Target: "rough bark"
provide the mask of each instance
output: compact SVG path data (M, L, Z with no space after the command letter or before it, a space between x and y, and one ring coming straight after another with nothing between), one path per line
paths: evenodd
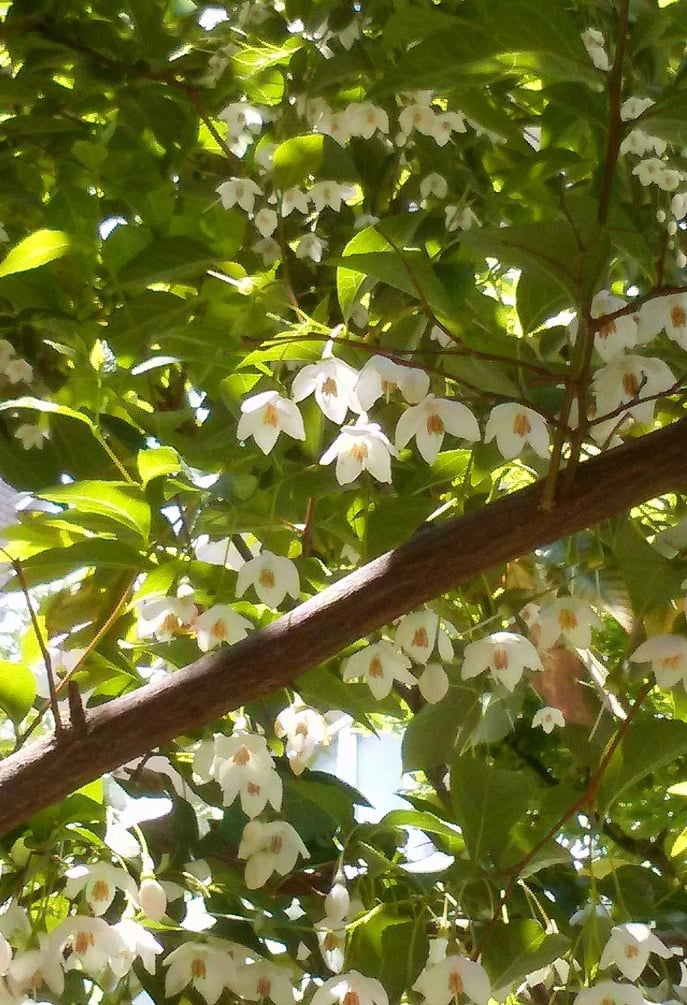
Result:
M80 786L183 733L201 727L229 711L290 682L357 639L486 570L622 512L646 500L687 485L687 418L579 465L566 497L558 499L553 510L540 509L541 481L465 516L424 528L402 546L370 562L241 643L205 656L172 676L87 712L86 722L66 731L59 740L52 736L39 740L0 763L0 836Z

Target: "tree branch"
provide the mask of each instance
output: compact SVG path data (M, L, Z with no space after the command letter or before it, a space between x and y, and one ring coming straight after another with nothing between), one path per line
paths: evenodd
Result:
M61 799L81 785L179 735L197 729L231 710L276 690L361 637L489 569L622 512L649 499L687 484L684 458L687 433L687 418L580 464L567 494L550 510L541 509L542 481L469 514L425 529L398 548L375 559L242 642L204 657L173 675L86 712L86 735L42 738L0 763L0 835L7 833L40 810Z

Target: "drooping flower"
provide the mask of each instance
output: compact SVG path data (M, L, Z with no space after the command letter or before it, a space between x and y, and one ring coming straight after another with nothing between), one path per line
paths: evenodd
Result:
M285 967L260 959L241 968L237 983L237 991L240 997L249 1001L261 1001L267 998L276 1005L290 1005L294 1000L294 991L289 970Z
M253 221L256 228L263 238L270 238L278 226L278 218L277 214L274 210L267 207L264 207L256 213Z
M628 313L608 320L595 330L594 345L601 358L606 362L618 354L636 346L638 339L638 326L636 313ZM603 289L593 297L590 307L590 315L593 320L613 314L627 306L627 302ZM578 327L578 320L575 316L568 327L568 336L572 344L576 342Z
M429 608L402 616L398 624L395 634L395 643L417 663L426 664L433 652L436 645L440 656L443 660L450 661L453 657L454 653L451 641L451 632L455 632L454 626L440 627L438 615Z
M322 260L322 256L327 246L327 241L313 233L306 233L301 237L296 246L295 251L296 257L300 259L309 258L314 262L318 263Z
M523 636L508 632L498 632L469 644L465 647L463 664L461 672L463 679L469 679L489 670L497 681L503 684L511 692L522 676L525 669L536 671L544 670L539 655L532 643Z
M33 379L33 368L27 361L22 358L17 357L9 361L4 368L4 374L12 385L23 382L30 383Z
M591 643L591 631L602 627L602 622L587 601L572 597L559 597L539 610L538 621L540 630L539 645L540 649L547 649L553 646L561 636L571 644L582 649L588 649Z
M227 132L231 151L238 157L242 157L257 133L262 129L262 116L258 109L244 102L235 102L224 108L216 117L227 123Z
M687 297L683 294L674 294L667 296L656 297L645 302L639 310L639 322L640 334L647 340L664 331L668 337L682 348L687 350Z
M463 133L467 132L467 124L464 114L453 111L449 111L436 115L432 124L431 136L439 146L443 147L448 143L454 132Z
M644 113L647 109L655 104L654 100L650 98L644 98L637 96L631 96L622 103L620 110L620 116L622 121L629 121L637 118Z
M238 571L244 563L245 559L238 549L233 539L229 537L213 541L204 536L198 539L194 549L196 558L200 561ZM260 545L246 535L241 535L243 543L246 549L254 555L259 553Z
M152 598L146 598L138 602L137 609L139 618L138 627L138 633L141 638L153 635L161 642L168 641L175 635L184 633L193 622L197 614L197 609L193 600L193 592L187 592L183 586L176 597Z
M331 180L322 180L314 184L309 190L308 194L316 212L320 212L326 207L332 208L337 214L340 210L342 201L350 194L350 187Z
M118 932L100 917L89 917L78 915L67 917L51 934L51 941L61 954L68 948L70 953L64 959L63 966L65 970L80 969L94 977L98 977L113 958L117 957L126 947Z
M153 921L159 921L165 916L167 909L167 895L162 885L153 876L148 876L141 881L138 892L138 902L143 912Z
M224 604L216 604L206 610L196 618L194 625L199 649L203 652L207 652L222 643L233 644L247 637L248 632L253 626L251 622L228 605Z
M249 215L253 213L256 196L262 195L262 191L256 183L249 179L232 177L215 188L224 209L230 209L237 205Z
M432 394L427 394L423 401L407 409L401 416L397 425L395 439L397 449L402 449L414 435L420 455L431 466L441 449L445 433L448 432L457 437L473 442L480 439L479 427L476 419L470 410L460 402L446 399L437 398Z
M292 187L282 192L282 203L281 208L282 216L286 217L295 209L307 216L309 209L309 201L308 194L296 187Z
M95 916L101 916L108 910L119 888L134 902L138 899L136 885L132 877L123 869L106 862L98 862L88 865L77 865L66 871L67 881L65 887L65 895L70 899L74 899L83 889L86 902Z
M351 135L359 136L365 139L370 139L377 130L387 136L389 129L389 120L385 109L367 102L349 104L346 109L346 118Z
M656 404L655 400L640 400L667 391L675 382L674 375L666 363L660 359L627 354L617 356L595 372L592 382L596 400L597 412L602 416L617 409L624 404L628 404L627 414L632 416L638 422L646 424L652 423Z
M235 979L235 962L232 954L219 945L208 945L192 942L186 942L167 955L163 962L164 967L169 967L165 980L165 996L170 997L177 994L189 984L203 997L208 1005L215 1005L225 988L231 986Z
M602 981L591 987L585 988L576 995L572 1005L644 1005L644 998L640 989L631 984L608 981Z
M687 691L687 638L678 635L664 634L651 637L641 644L629 658L634 662L650 662L658 687L669 688L682 681L683 685Z
M560 709L548 706L538 710L534 715L532 719L532 728L541 727L545 733L550 734L556 726L562 727L565 726L565 719Z
M672 957L672 952L645 924L629 923L612 927L611 935L601 955L599 966L604 970L614 963L629 981L636 981L646 966L651 952L666 960Z
M426 372L417 368L403 366L386 357L373 355L362 368L356 386L356 391L362 408L366 411L382 396L387 397L398 390L409 404L418 404L429 392L430 380Z
M59 943L52 937L38 932L39 947L16 952L9 968L8 985L14 995L22 995L44 983L59 1000L64 992L65 983L63 961Z
M122 941L123 947L116 957L111 957L109 963L110 968L116 977L122 977L129 973L136 959L140 959L146 971L150 974L154 974L156 969L156 956L163 952L163 947L146 928L130 918L123 918L112 927Z
M249 586L253 586L256 593L261 602L274 609L280 605L287 594L294 599L298 599L300 588L298 571L294 562L288 558L277 555L264 548L259 555L245 563L239 570L237 578L236 591L238 597L242 597Z
M510 460L519 455L528 443L541 458L548 458L549 436L545 421L539 413L528 407L517 403L504 403L494 406L485 426L485 442L489 442L495 438L500 452L504 458Z
M285 821L275 821L267 824L257 820L251 820L244 829L237 856L246 861L244 877L247 889L256 889L264 885L274 871L283 876L292 871L300 854L305 859L310 857L308 850L295 829Z
M426 966L413 985L413 989L423 995L427 1005L449 1005L450 1001L459 1002L464 1001L464 996L476 1005L486 1005L491 995L490 981L483 967L478 963L460 955L450 955L441 961Z
M4 935L0 934L0 977L6 976L9 970L12 960L13 953L12 948Z
M295 403L279 395L277 391L268 390L249 397L241 405L242 414L237 427L237 439L242 441L252 436L264 454L269 454L282 431L294 439L305 440L305 431L302 417Z
M292 771L297 776L302 773L317 749L328 741L327 723L323 716L313 709L294 703L281 711L275 721L275 735L279 738L285 738L285 752Z
M355 653L345 661L342 672L344 682L356 677L361 677L365 679L374 697L379 701L388 695L395 679L408 686L416 685L417 681L410 671L411 661L395 649L388 641L382 641L369 645Z
M357 971L353 970L348 973L336 976L326 981L315 993L311 1001L311 1005L332 1005L335 1001L339 1005L388 1005L388 997L381 983L376 979L364 976Z
M307 365L296 374L292 386L292 393L294 401L298 402L313 393L316 401L324 415L339 426L343 423L349 409L355 413L360 413L362 409L358 400L355 388L358 377L358 371L344 361L333 357L331 353L331 343L327 344L321 361Z
M433 172L421 179L420 186L420 192L423 199L427 199L430 195L440 200L446 197L448 190L448 184L445 177L435 172Z
M321 465L328 465L336 458L336 478L340 485L348 484L355 480L362 471L366 470L380 482L391 483L391 455L396 456L396 451L378 424L367 422L367 417L363 412L354 423L344 427L334 443L325 451L320 460Z
M216 780L222 789L224 806L230 806L239 795L243 812L252 819L263 811L268 802L276 810L280 810L282 798L282 783L264 736L240 730L229 736L217 734L210 740L201 741L194 758L194 771L203 781Z
M590 27L581 34L581 38L590 59L595 67L603 71L610 71L610 62L605 47L605 40L603 34L598 30Z
M24 450L37 449L42 450L45 440L49 439L50 434L48 429L43 428L38 424L34 424L22 423L16 429L14 435L21 443Z
M437 703L443 699L448 691L449 685L449 679L447 674L442 665L437 663L428 663L424 668L422 673L417 681L418 687L422 696L427 703L432 704Z

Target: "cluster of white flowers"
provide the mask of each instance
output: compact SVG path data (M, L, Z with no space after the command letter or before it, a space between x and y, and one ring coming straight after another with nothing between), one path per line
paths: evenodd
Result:
M391 461L414 437L419 454L429 464L434 463L448 434L469 443L479 441L480 433L476 418L463 402L436 396L430 392L430 381L426 372L378 355L371 356L359 372L347 363L333 356L332 344L328 343L320 362L306 365L294 378L291 398L285 398L276 391L260 391L243 401L236 436L242 441L252 436L264 454L272 450L281 432L297 440L305 440L305 428L296 403L313 394L324 416L341 426L350 410L354 416L322 456L320 463L326 466L336 459L336 478L340 485L352 484L363 471L368 471L378 482L391 483ZM487 422L485 437L487 441L495 439L504 458L513 459L529 444L540 457L548 456L549 436L544 418L530 407L516 403L502 403L493 409ZM387 400L398 393L407 406L397 424L393 444L378 423L369 420L368 411L379 399Z
M687 348L687 295L680 293L655 297L643 303L637 311L633 311L625 300L606 291L602 291L593 297L590 311L592 319L603 319L603 323L597 326L593 343L604 364L594 372L592 382L595 402L589 417L595 421L590 432L598 443L616 442L617 434L623 430L631 420L647 424L652 422L656 405L656 397L668 391L675 383L675 378L668 364L658 357L643 356L631 351L649 342L662 332L683 348ZM569 339L575 343L579 323L574 318L569 327ZM613 413L610 418L603 420L608 413Z
M427 609L403 616L396 626L394 644L386 638L368 645L356 652L343 663L342 672L344 682L359 677L365 680L375 698L380 701L389 694L395 680L410 687L417 685L425 701L435 703L441 700L447 692L449 685L448 677L442 663L429 661L436 648L441 661L450 661L453 657L453 646L451 640L456 634L454 627L446 622L442 622L434 611ZM414 663L423 668L418 678L410 671Z

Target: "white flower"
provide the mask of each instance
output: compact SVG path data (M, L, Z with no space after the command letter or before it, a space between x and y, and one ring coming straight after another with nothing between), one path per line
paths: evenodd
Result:
M467 130L467 126L465 118L461 113L455 112L446 112L435 116L432 126L431 134L438 146L445 146L450 139L453 132L465 133Z
M670 168L661 160L655 157L642 160L633 168L633 175L637 176L640 182L644 187L655 184L664 191L673 191L681 184L683 177L681 172Z
M164 966L169 967L165 980L165 996L170 997L177 994L189 983L203 997L208 1005L215 1005L222 993L235 980L235 964L232 954L219 946L190 942L186 942L166 956L163 962Z
M445 331L435 324L430 330L429 335L430 340L436 341L442 348L446 348L454 344L454 340L449 333Z
M437 614L430 609L426 609L405 615L399 620L395 635L395 643L399 646L417 663L423 664L427 663L436 645L442 659L449 661L453 658L454 653L450 637L450 631L456 632L453 626L449 626L449 631L439 627L439 619Z
M279 556L266 549L256 557L247 562L239 569L236 588L237 597L241 597L249 586L253 586L260 601L275 610L283 601L287 593L294 599L298 599L300 588L298 571L294 562L288 558Z
M315 125L316 131L329 136L342 146L346 146L351 138L350 117L345 111L339 112L333 112L329 110L324 112Z
M584 989L578 993L573 1001L573 1005L644 1005L644 998L640 989L630 984L622 984L612 981L601 981L595 985Z
M395 438L396 448L401 450L414 435L418 449L424 460L432 465L442 447L444 436L447 431L453 435L473 442L481 438L477 421L471 411L459 401L437 398L432 394L428 394L420 403L409 408L400 416L397 426Z
M650 107L656 103L651 98L643 98L636 96L632 96L623 102L620 109L620 116L623 121L627 121L635 119L641 115Z
M654 953L664 959L670 959L673 954L651 931L645 924L630 923L613 927L608 941L601 955L599 966L604 969L615 963L623 975L630 981L636 981L646 966L650 953Z
M242 403L241 408L242 414L237 427L237 438L241 441L252 436L264 454L269 454L282 431L294 439L305 440L305 431L301 415L295 403L288 399L281 397L277 391L264 391L251 396Z
M496 438L498 449L505 459L511 459L519 455L528 443L541 458L548 458L549 440L548 431L543 417L531 408L517 403L505 403L495 406L490 415L485 428L485 443Z
M355 653L344 662L342 673L344 682L356 677L361 677L365 679L374 697L378 700L385 698L391 690L394 679L411 687L417 683L416 679L409 670L411 664L408 658L395 650L391 643L383 640L368 646Z
M327 722L321 714L310 708L303 707L302 705L292 704L280 712L276 719L274 727L275 735L279 738L286 738L285 751L291 769L296 776L302 774L318 747L328 742Z
M370 103L350 103L346 109L346 117L351 136L359 136L365 139L370 139L377 130L386 135L389 133L389 121L387 113L381 108Z
M342 424L349 409L355 413L362 412L355 390L359 372L344 361L334 358L331 354L331 348L325 347L322 360L317 363L307 365L296 374L292 386L292 394L294 401L298 402L314 392L316 402L325 416L338 425Z
M307 233L300 238L294 253L298 259L310 258L312 261L320 263L323 253L327 246L327 241L320 238L314 233Z
M8 973L12 959L12 948L4 935L0 934L0 977L4 977Z
M424 370L403 366L386 357L373 355L364 365L357 381L356 390L362 409L366 411L382 396L387 397L398 390L409 404L417 404L428 394L430 383L429 377Z
M159 921L165 916L167 909L167 896L163 887L154 877L146 877L140 884L138 892L138 902L143 912L153 921Z
M281 249L277 241L272 238L268 237L266 238L261 238L252 245L253 252L261 256L265 266L269 267L281 259Z
M490 981L484 969L480 964L465 957L457 955L449 955L442 961L426 966L413 985L413 989L424 995L427 1005L448 1005L452 1001L456 1002L465 997L476 1005L486 1005L491 995Z
M597 411L601 415L611 412L622 405L639 399L627 409L627 414L631 415L638 422L646 424L652 423L656 404L655 400L641 401L641 397L647 397L667 391L676 382L673 373L663 360L628 354L616 357L595 372L592 382L596 399Z
M9 968L8 983L13 994L21 994L40 986L43 981L59 1000L64 992L64 978L63 959L58 945L53 937L38 933L39 947L15 953Z
M197 542L194 549L196 557L199 561L214 565L224 566L226 568L238 571L244 563L244 558L231 538L227 537L217 541L213 541L206 537L201 537ZM243 534L244 545L254 555L259 553L259 544L249 544Z
M249 179L233 177L217 186L216 191L219 195L224 209L229 209L238 204L249 216L253 211L256 197L262 195L262 191L256 183Z
M256 228L263 238L269 238L277 228L278 224L278 217L276 211L266 207L264 207L256 213L253 221Z
M33 370L30 364L25 360L19 357L9 360L4 369L5 375L11 384L16 384L22 382L30 383L33 379Z
M340 485L348 484L354 481L363 470L367 470L379 482L391 483L391 456L397 456L396 451L378 424L367 422L367 417L364 413L352 424L344 427L334 443L325 451L320 460L320 465L327 465L337 458L336 477Z
M253 626L250 621L225 604L216 604L206 610L196 618L194 626L197 636L198 647L203 652L207 652L222 643L233 644L247 637L248 632Z
M415 129L419 132L425 135L432 136L435 126L435 121L436 115L429 103L413 103L406 106L399 114L399 126L403 134L407 136Z
M336 976L326 981L315 993L311 1001L311 1005L332 1005L335 1001L339 1005L388 1005L388 997L381 983L376 979L365 976L354 970L346 974Z
M420 183L420 192L423 199L427 199L430 195L440 200L445 199L448 191L448 184L445 178L439 174L434 172L424 177Z
M159 641L168 641L175 635L182 633L187 627L193 623L197 613L192 593L175 597L147 598L140 601L136 604L139 618L138 627L138 633L141 638L154 634Z
M682 681L683 685L687 690L687 638L677 635L664 634L651 637L641 644L629 658L634 662L650 662L658 687L669 688Z
M581 39L594 66L598 69L605 71L610 70L610 63L605 48L605 40L603 34L599 31L593 28L589 28L581 34Z
M587 601L572 597L561 597L542 607L539 613L539 625L540 629L539 646L544 651L554 645L562 635L572 645L581 649L588 649L591 643L591 630L602 628L602 623Z
M277 1005L290 1005L294 1000L294 991L289 970L271 962L261 960L249 964L241 969L237 983L237 991L240 997L252 1001L258 1001L267 998Z
M265 823L252 819L244 829L237 856L246 861L244 877L247 889L256 889L264 885L274 871L283 876L293 870L299 855L306 859L310 857L309 852L295 829L283 820Z
M238 731L229 736L217 734L210 740L202 741L195 754L193 767L196 775L203 780L215 779L222 789L224 806L230 806L239 795L243 812L252 819L263 811L268 802L276 810L280 810L282 798L282 781L276 770L274 761L263 736L242 731Z
M532 719L532 728L541 727L545 733L550 734L556 726L562 727L565 726L565 720L562 712L557 708L548 706L538 710L534 715Z
M237 102L229 105L218 114L218 118L226 122L230 148L237 157L242 157L252 140L255 134L259 132L262 126L262 116L257 109L243 102Z
M647 153L652 152L660 156L667 150L667 142L660 137L650 135L640 128L633 128L626 136L623 140L620 146L620 153L623 155L630 153L640 157Z
M607 321L596 330L594 344L601 358L606 362L625 350L634 348L638 340L638 331L637 316L633 314L626 314ZM591 303L590 314L594 319L617 312L627 306L624 300L604 290L594 296ZM571 343L575 344L578 328L578 319L574 318L567 329Z
M283 218L287 216L295 209L304 214L307 215L309 211L309 201L308 194L296 187L292 187L282 192L282 205L281 210Z
M442 665L437 663L428 663L417 681L418 687L423 698L428 704L434 704L442 700L448 691L449 687L449 679L447 674Z
M508 632L498 632L479 640L468 644L464 652L464 660L461 672L463 679L469 679L477 676L486 670L490 670L495 679L504 685L508 690L512 691L526 668L535 671L543 670L541 660L533 644L521 635Z
M308 194L316 212L320 212L326 207L330 207L336 212L340 211L342 200L348 193L350 187L328 180L324 180L316 183L310 188Z
M116 977L122 977L129 973L137 958L140 958L146 971L150 974L154 974L156 969L156 956L163 952L163 946L141 925L129 918L124 918L112 927L122 941L123 947L116 957L111 957L109 964L110 968Z
M655 297L643 304L639 312L639 325L640 335L647 340L652 338L663 330L669 338L682 348L687 350L687 296L683 294L674 294L666 296Z
M444 208L445 222L446 229L450 232L454 232L458 230L466 231L471 229L473 225L480 226L480 220L470 206L461 207L449 205Z
M79 915L67 917L51 934L51 941L62 954L65 948L69 948L70 952L63 965L66 970L79 969L94 977L98 977L113 958L117 957L126 947L120 935L100 917L87 917Z
M50 435L48 430L43 428L38 424L32 424L24 423L16 428L14 435L21 443L24 450L37 449L42 450L45 441Z
M112 904L117 888L126 893L134 903L138 897L134 880L126 871L105 862L99 862L89 865L78 865L66 871L65 897L73 900L85 887L84 896L94 916L102 916Z

